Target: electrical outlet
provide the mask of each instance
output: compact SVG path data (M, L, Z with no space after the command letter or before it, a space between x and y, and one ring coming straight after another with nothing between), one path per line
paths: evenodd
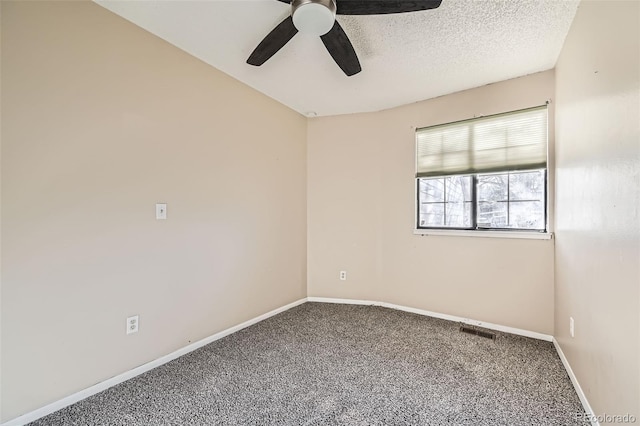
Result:
M130 334L138 332L139 322L139 317L140 316L136 315L134 316L128 317L126 321L127 325L126 334Z
M570 317L569 326L570 335L573 339L575 330L574 325L574 321L573 317Z
M347 280L347 272L345 271L340 271L340 272L339 276L340 280Z

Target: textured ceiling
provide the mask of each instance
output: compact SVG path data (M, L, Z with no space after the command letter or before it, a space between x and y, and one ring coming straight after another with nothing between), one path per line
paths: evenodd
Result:
M273 57L260 67L248 65L244 62L263 37L291 12L289 5L275 0L220 0L198 1L177 0L167 1L146 0L130 1L96 0L97 3L274 99L305 115L330 115L381 110L533 73L553 69L580 0L444 0L438 9L402 14L370 16L338 16L338 20L350 38L362 64L362 72L347 78L328 54L320 38L299 33Z

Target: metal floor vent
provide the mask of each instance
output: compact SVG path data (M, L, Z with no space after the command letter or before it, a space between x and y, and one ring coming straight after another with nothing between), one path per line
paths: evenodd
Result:
M460 327L460 331L466 333L479 336L481 337L490 339L495 340L496 336L494 333L478 330L468 326L463 325Z

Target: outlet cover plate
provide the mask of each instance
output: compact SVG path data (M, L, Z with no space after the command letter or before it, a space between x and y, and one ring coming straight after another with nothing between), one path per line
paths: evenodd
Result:
M127 325L126 334L130 334L138 332L139 324L139 317L140 316L137 315L129 317L126 319Z
M575 325L573 317L570 317L570 335L573 339L575 332Z

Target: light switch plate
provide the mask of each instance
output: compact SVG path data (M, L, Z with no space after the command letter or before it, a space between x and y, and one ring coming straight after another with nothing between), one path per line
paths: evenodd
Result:
M163 203L160 203L156 204L156 219L160 220L164 220L167 219L167 204Z

